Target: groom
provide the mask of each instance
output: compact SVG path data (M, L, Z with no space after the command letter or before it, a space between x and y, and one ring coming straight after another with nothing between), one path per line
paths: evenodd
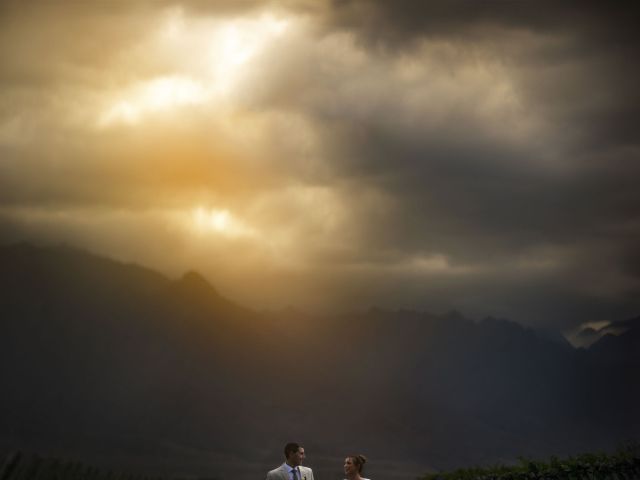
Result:
M312 470L309 468L301 466L301 464L305 457L305 449L296 443L287 443L284 449L284 453L286 461L279 467L267 473L267 480L314 480Z

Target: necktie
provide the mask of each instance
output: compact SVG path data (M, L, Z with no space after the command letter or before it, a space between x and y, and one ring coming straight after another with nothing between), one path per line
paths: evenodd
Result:
M292 469L292 479L294 480L298 480L297 473L297 467L296 469Z

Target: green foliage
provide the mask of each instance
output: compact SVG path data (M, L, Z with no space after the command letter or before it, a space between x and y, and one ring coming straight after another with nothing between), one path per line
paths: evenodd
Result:
M43 458L37 455L13 452L8 455L0 458L0 480L167 480L159 477L148 477L140 475L130 475L122 473L116 473L109 471L103 471L97 468L70 461L64 461L54 458Z
M636 480L640 479L640 444L630 444L619 449L614 454L596 453L590 453L564 459L552 457L546 462L520 458L518 464L510 466L498 465L487 467L476 467L446 472L435 473L424 476L419 480Z
M0 480L169 480L168 477L154 477L130 474L108 470L102 470L98 468L71 461L66 461L55 458L43 458L38 455L16 451L4 456L0 455ZM217 477L200 477L193 480L217 480ZM171 480L181 480L175 478Z

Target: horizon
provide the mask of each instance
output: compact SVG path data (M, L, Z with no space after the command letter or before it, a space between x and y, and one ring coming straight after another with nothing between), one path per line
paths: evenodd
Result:
M6 244L0 244L0 248L17 248L22 247L35 248L50 251L60 249L114 262L126 267L134 267L160 275L167 281L173 281L184 280L187 276L194 274L204 281L217 295L242 307L247 308L259 314L271 314L296 313L311 317L342 317L350 315L362 315L374 312L391 313L415 313L445 319L455 316L460 317L477 324L490 320L509 322L540 333L549 333L554 332L561 335L564 340L575 349L588 348L603 337L609 334L616 336L626 333L628 329L616 324L626 320L633 320L640 315L624 318L618 318L611 321L584 322L569 330L563 330L524 324L509 318L495 316L490 314L480 318L470 316L456 308L440 312L427 309L413 309L400 306L396 308L386 307L373 304L357 306L345 310L323 311L314 311L302 308L292 303L275 308L258 308L253 305L242 303L218 289L215 280L204 275L195 268L185 269L182 274L172 275L156 270L151 266L104 255L79 246L66 243L37 245L25 240Z

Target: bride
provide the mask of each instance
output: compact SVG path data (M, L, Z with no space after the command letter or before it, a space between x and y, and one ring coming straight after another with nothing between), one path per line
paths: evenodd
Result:
M344 472L347 480L370 480L361 476L363 467L367 460L365 456L361 455L350 455L345 458L344 468Z

